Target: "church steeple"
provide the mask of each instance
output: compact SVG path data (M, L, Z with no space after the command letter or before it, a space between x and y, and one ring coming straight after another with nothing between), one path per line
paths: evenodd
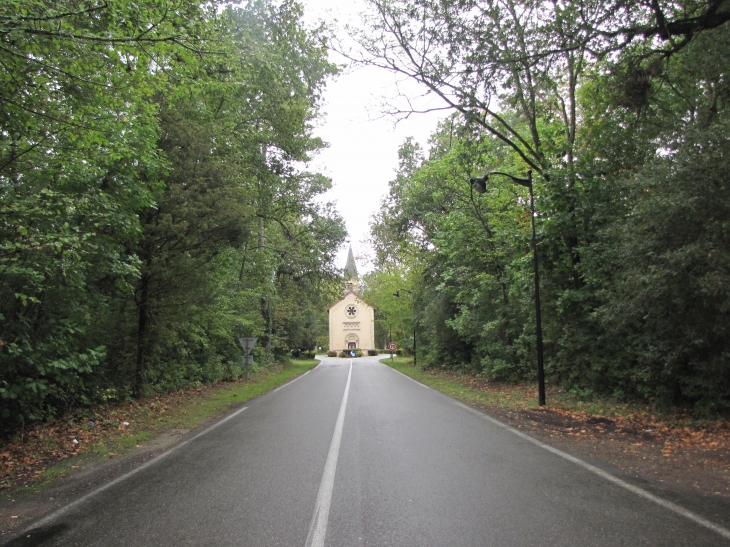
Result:
M344 271L345 283L344 292L346 293L350 291L357 291L358 285L358 274L352 247L350 244L347 260Z
M350 244L346 265L344 271L345 275L347 279L357 279L358 275L352 247Z

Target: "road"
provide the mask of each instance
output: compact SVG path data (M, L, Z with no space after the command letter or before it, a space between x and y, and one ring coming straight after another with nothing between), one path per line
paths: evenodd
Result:
M349 360L332 358L298 379L256 400L160 457L36 523L7 545L151 547L223 546L346 547L369 546L421 547L520 546L730 546L730 532L680 508L653 498L569 456L554 451L437 392L407 378L371 358Z

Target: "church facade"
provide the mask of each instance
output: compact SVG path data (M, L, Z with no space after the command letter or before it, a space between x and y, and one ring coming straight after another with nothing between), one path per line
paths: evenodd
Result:
M353 253L350 246L345 272L346 281L343 298L332 305L328 308L329 322L329 351L339 351L357 349L366 350L375 349L374 334L374 308L363 300L357 292L358 286L358 275Z

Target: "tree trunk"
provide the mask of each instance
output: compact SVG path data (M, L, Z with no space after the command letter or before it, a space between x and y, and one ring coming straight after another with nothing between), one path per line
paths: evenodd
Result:
M270 300L267 289L263 292L261 300L261 312L267 326L264 338L262 341L265 349L267 362L269 362L271 357L271 332L270 309ZM265 226L263 217L259 217L258 236L258 246L259 256L263 256L265 241Z
M146 351L147 325L149 314L149 276L144 276L141 281L140 296L138 306L137 351L135 372L133 380L133 396L138 399L141 396L142 388L144 384Z

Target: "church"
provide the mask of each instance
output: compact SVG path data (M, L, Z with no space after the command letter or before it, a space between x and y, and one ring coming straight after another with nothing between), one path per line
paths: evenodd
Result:
M375 349L374 334L374 313L375 309L364 301L357 292L358 288L358 274L352 249L350 245L347 261L344 272L346 279L343 298L329 307L327 311L329 316L329 350L338 352L343 350L360 349L364 351Z

